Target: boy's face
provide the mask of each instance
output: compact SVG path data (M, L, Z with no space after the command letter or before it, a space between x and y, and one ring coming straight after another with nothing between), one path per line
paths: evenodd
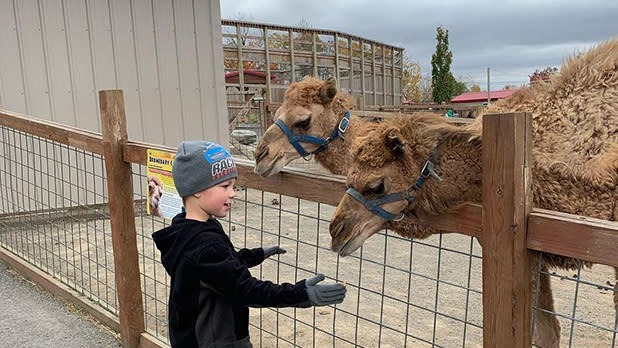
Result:
M232 201L236 194L234 186L236 179L231 179L194 194L198 201L199 206L201 210L210 216L214 216L222 218L226 216L231 207Z

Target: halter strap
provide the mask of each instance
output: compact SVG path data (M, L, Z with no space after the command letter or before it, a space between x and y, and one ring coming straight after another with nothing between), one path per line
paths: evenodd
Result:
M403 216L398 215L388 212L380 206L384 204L401 200L406 200L409 204L413 202L414 198L408 191L402 191L395 193L389 194L380 198L374 199L368 199L359 192L353 188L348 188L346 192L348 194L361 203L368 210L378 215L387 220L396 220Z
M288 140L294 147L301 156L306 158L313 154L315 154L327 149L329 143L336 138L340 138L345 141L344 136L350 122L350 115L349 111L346 111L343 117L328 138L322 138L311 135L303 134L294 134L285 124L282 120L277 120L275 123L288 138ZM300 142L315 144L320 145L317 149L310 153L304 149Z
M403 200L407 201L407 205L409 205L414 201L415 197L407 190L389 194L379 198L373 199L368 199L359 192L353 188L347 188L346 193L361 203L366 209L387 220L393 220L398 221L402 219L404 215L403 210L399 214L395 214L388 212L381 207L381 205L392 202ZM411 188L416 191L420 190L423 184L430 175L440 181L442 180L435 171L435 162L437 158L437 148L434 148L425 164L419 173L419 177L415 183Z

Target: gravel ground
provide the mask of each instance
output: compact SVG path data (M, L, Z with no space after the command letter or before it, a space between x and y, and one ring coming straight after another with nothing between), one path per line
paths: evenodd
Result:
M0 317L0 346L18 348L24 347L31 348L49 347L68 348L87 347L94 348L111 347L115 348L121 346L115 334L105 329L100 325L70 307L65 303L54 297L39 287L27 281L11 270L4 263L0 261L0 305L2 309Z

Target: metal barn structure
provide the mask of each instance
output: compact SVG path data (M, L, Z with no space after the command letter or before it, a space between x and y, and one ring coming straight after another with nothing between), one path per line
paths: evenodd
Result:
M339 86L342 91L353 96L357 109L363 109L365 105L401 105L402 100L401 87L403 64L403 48L382 43L353 35L330 30L295 27L227 20L222 20L222 40L228 97L228 102L230 106L248 101L256 93L265 99L266 103L274 110L278 104L282 102L285 91L288 85L308 75L324 79L333 76L339 81Z

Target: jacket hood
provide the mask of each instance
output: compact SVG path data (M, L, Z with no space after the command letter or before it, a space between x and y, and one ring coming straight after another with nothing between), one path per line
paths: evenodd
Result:
M170 276L172 276L187 244L197 235L206 229L206 225L211 221L202 222L196 220L186 219L186 214L183 212L174 217L171 225L156 232L152 236L156 246L161 251L161 262Z

